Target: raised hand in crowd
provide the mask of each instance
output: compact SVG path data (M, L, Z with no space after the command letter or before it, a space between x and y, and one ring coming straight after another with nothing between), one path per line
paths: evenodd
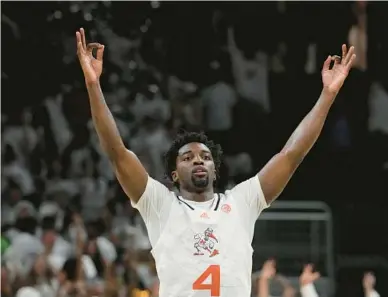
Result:
M362 283L364 291L364 296L367 297L378 297L380 296L375 289L376 279L375 275L371 272L366 272L363 277Z
M258 284L257 297L269 297L269 280L273 278L276 274L276 262L274 259L270 259L265 261L262 267L262 268L259 279L258 280Z
M318 294L315 288L314 283L315 282L320 278L320 273L316 271L314 271L314 267L312 264L309 264L305 265L301 274L299 278L300 288L301 293L302 297L318 297Z

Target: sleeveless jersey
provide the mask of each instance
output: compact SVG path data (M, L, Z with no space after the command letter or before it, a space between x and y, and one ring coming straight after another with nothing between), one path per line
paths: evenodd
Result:
M232 195L222 195L215 198L211 208L206 210L190 205L180 197L174 197L166 225L152 251L155 261L160 284L159 297L249 297L251 290L252 249L250 236L241 223L243 219L240 213Z

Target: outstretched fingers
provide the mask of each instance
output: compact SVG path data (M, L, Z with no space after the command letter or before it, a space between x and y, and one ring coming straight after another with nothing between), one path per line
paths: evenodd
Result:
M346 65L347 69L350 70L353 64L355 59L356 59L356 54L354 54L352 53Z
M84 52L84 48L83 48L81 36L80 32L77 31L76 34L77 50L77 54L83 53Z
M345 44L343 44L342 47L342 57L341 64L347 68L349 71L356 57L356 55L354 54L355 48L354 50L354 46L351 46L348 51L347 48Z
M85 32L83 28L80 28L80 31L82 39L82 44L85 51L87 49L87 45L86 41Z
M96 49L96 59L102 62L104 50L104 45L103 45L99 43L91 43L87 44L86 41L85 32L83 28L80 28L80 30L76 32L77 52L78 55L83 54L87 54L93 57L93 50Z
M342 47L342 56L341 61L343 64L347 55L347 48L346 44L343 44Z
M348 65L350 62L354 54L354 46L351 46L345 58L345 65Z

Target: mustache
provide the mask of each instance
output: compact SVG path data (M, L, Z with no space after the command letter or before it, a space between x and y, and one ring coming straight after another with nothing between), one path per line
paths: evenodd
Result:
M206 167L204 166L194 166L194 168L192 170L192 174L198 172L204 172L208 173L208 171Z

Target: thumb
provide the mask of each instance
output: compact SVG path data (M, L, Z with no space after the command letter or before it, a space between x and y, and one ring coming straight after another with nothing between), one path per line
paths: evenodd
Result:
M97 50L96 57L98 61L102 61L103 60L104 46L105 45L100 45Z
M313 280L315 281L319 279L320 277L320 273L319 272L315 272L313 275Z

